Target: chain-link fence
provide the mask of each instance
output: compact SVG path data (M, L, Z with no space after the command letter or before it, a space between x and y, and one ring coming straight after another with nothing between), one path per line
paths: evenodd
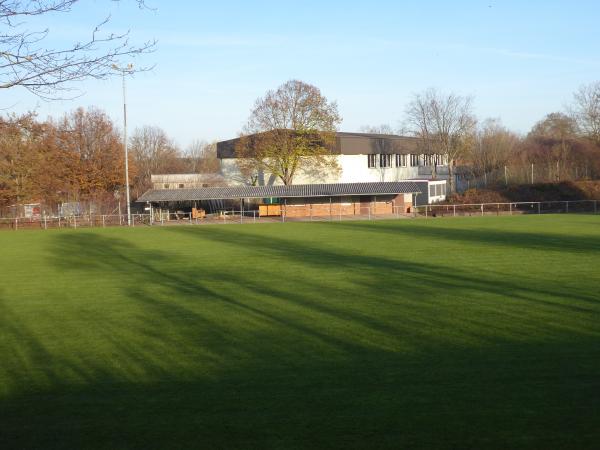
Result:
M388 218L404 218L411 217L412 213L407 213L404 207L388 205L385 209L380 206L361 206L359 210L349 213L348 206L332 204L326 211L320 210L318 214L309 209L305 215L287 213L285 208L277 208L275 213L264 215L258 210L223 209L214 213L198 215L191 212L168 212L156 210L151 213L141 214L132 214L129 225L127 215L96 215L48 216L43 214L38 217L28 218L0 218L0 229L41 229L78 228L128 226L136 227L145 226L196 225L242 223L278 223L306 221L373 220Z
M155 211L145 214L132 214L130 224L127 215L97 215L49 216L43 215L32 218L0 218L0 229L45 229L129 226L135 227L146 226L229 224L277 223L296 222L397 219L419 217L427 218L440 217L500 215L566 213L598 213L598 202L594 200L582 200L578 201L559 201L466 204L435 204L407 208L399 206L391 206L385 209L375 206L361 206L359 210L349 213L346 206L333 204L326 213L313 214L309 211L306 215L287 215L285 208L279 208L275 214L263 215L257 210L224 209L211 214L195 215L191 212L171 212Z
M581 200L577 201L556 201L534 202L492 203L466 204L439 204L419 206L414 208L415 216L421 217L475 216L498 215L565 213L592 213L596 214L598 211L598 201L594 200Z
M95 215L91 214L63 216L53 216L41 214L41 215L27 218L0 218L0 229L44 229L67 228L84 228L97 227L120 226L128 226L128 220L127 215ZM150 218L148 214L131 214L132 226L150 224Z

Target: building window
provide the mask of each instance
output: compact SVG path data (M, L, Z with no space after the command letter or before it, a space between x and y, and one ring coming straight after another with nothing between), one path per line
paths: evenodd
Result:
M396 154L395 157L396 167L406 167L407 165L407 155L405 154Z
M380 154L380 167L384 167L383 168L392 166L392 155L390 154Z
M170 185L168 184L164 184L163 187L165 189L169 189Z
M180 184L178 185L180 189L183 189L184 188L184 184Z
M375 154L369 154L368 157L368 167L370 168L374 168L376 167L377 159L377 155Z
M410 163L411 167L417 167L419 164L419 155L415 154L411 154L410 157Z
M447 165L447 155L440 154L436 154L435 156L434 154L434 160L433 160L436 165Z
M429 188L429 196L432 197L436 196L436 189L435 191L436 186L434 185L430 185Z

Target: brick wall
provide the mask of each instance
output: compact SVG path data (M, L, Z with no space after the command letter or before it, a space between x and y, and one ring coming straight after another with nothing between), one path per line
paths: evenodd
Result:
M370 213L379 215L384 214L407 213L412 206L412 202L407 201L404 194L399 194L395 196L387 196L383 198L370 198L377 201L368 201L366 198L359 201L343 203L332 202L332 203L327 202L296 204L281 205L282 210L285 209L285 213L287 217L318 217L360 215L366 215ZM261 212L265 205L260 205ZM304 201L302 198L295 201Z

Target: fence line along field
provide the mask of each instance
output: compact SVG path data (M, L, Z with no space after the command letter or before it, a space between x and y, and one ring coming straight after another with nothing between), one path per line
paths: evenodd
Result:
M64 216L51 216L41 215L25 218L0 218L0 230L7 230L69 228L84 228L118 226L157 226L182 224L195 225L244 223L249 224L281 222L351 220L405 219L411 217L446 217L467 216L536 214L583 213L598 214L598 200L573 200L569 201L553 201L455 204L439 203L412 207L412 213L407 213L403 206L394 206L383 214L377 207L361 207L361 214L347 215L344 211L345 205L331 205L318 215L311 212L308 216L288 215L278 205L273 205L278 213L271 215L262 215L256 210L224 209L214 213L195 216L192 212L171 213L162 211L142 214L131 214L131 224L129 225L128 216L123 214L115 215L88 214Z
M0 448L257 448L524 449L594 449L600 438L600 216L569 214L440 219L433 221L328 222L200 227L110 228L0 232Z

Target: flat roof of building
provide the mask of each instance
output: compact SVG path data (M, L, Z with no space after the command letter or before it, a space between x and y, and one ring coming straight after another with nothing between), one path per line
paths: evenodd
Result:
M324 184L282 185L257 186L210 187L204 188L162 189L153 189L146 192L135 201L139 203L150 202L168 202L214 200L249 198L267 198L276 197L281 198L304 197L336 197L358 195L385 195L422 193L416 182L408 181L394 182L348 183Z

